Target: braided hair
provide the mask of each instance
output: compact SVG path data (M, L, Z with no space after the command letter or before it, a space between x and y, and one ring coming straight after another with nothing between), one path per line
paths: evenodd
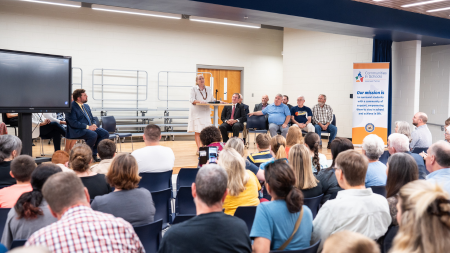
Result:
M306 144L310 150L314 152L314 155L312 161L313 166L316 168L318 174L318 171L319 173L321 167L319 157L319 144L320 138L318 134L313 132L308 132L310 133L307 133L304 139Z

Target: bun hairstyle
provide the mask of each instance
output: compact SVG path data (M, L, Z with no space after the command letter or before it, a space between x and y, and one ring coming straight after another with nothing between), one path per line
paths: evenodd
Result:
M450 237L450 205L449 194L438 185L424 180L417 180L407 184L400 189L398 196L401 211L400 228L394 240L394 245L391 252L397 253L402 252L412 252L423 253L427 252L440 253L449 252L450 246L450 240L447 239Z
M295 177L293 172L289 165L283 160L279 160L268 164L264 170L266 183L269 184L270 192L273 192L280 199L285 199L287 207L290 213L296 213L301 211L303 203L303 196L302 191L295 187Z
M286 146L286 140L284 137L280 135L275 135L277 136L272 137L270 141L271 149L275 155L275 159L278 159L287 158L287 155L285 150Z
M72 149L70 152L69 163L69 167L75 171L80 172L84 172L88 170L89 169L89 165L92 159L92 152L91 148L87 145L85 144L76 144Z
M312 161L313 166L316 168L318 174L318 171L319 173L321 167L320 164L318 152L319 150L320 138L318 134L313 132L308 132L310 133L307 133L304 139L305 143L309 148L310 150L314 152L314 155Z

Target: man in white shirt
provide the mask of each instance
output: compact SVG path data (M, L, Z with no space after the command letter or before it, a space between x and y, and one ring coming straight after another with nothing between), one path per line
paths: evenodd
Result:
M136 159L138 164L139 172L163 172L168 171L173 169L175 158L174 154L171 148L162 146L160 144L161 134L161 130L159 126L152 124L150 124L145 128L143 137L146 147L136 150L132 154Z
M391 222L391 218L388 203L385 197L373 193L371 188L365 188L365 178L368 167L368 161L365 156L353 150L348 150L339 154L336 160L335 173L338 182L343 191L339 191L336 199L327 201L322 207L313 222L313 227L312 242L314 243L321 239L321 244L319 247L319 252L322 250L323 244L328 237L333 234L340 231L347 230L362 234L374 240L378 239L385 234Z

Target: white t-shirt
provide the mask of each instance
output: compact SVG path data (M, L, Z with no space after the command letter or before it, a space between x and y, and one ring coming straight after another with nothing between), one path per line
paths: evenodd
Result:
M171 148L162 146L146 146L146 147L133 151L132 154L136 159L138 164L139 172L163 172L168 171L173 169L175 158L174 154Z

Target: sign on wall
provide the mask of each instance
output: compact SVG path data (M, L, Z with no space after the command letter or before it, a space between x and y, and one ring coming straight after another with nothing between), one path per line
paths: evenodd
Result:
M365 137L370 134L375 134L382 138L386 145L387 143L388 111L389 66L389 63L354 63L353 70L353 117L352 140L353 144L357 145L361 145Z

